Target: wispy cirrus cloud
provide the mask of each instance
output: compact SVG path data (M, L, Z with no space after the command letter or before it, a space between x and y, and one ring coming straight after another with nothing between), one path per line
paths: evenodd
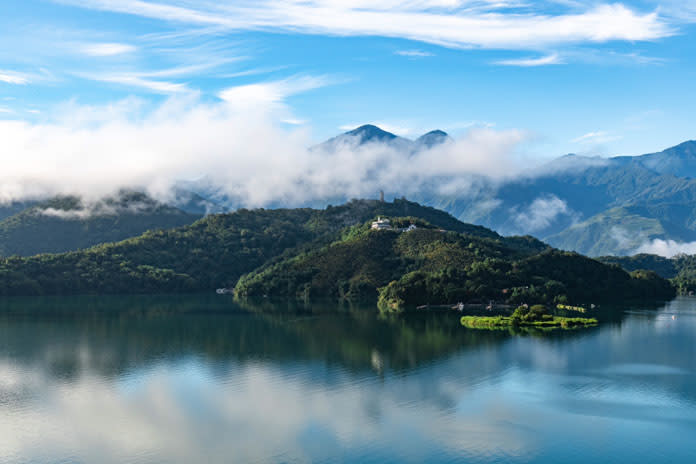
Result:
M477 2L469 9L465 1L424 1L402 2L390 1L385 4L370 2L350 2L339 0L247 0L192 3L184 0L168 0L157 2L141 0L55 0L60 2L88 8L129 14L166 21L205 26L215 26L229 30L282 30L300 33L345 36L375 36L403 38L455 48L470 47L501 49L536 49L548 46L616 41L649 41L672 35L677 31L656 11L639 12L620 3L577 6L561 14L553 14L513 2L506 2L506 9L500 9L499 2Z
M412 58L422 58L434 56L434 54L432 53L416 49L409 50L399 50L394 53L397 55Z
M115 84L129 87L133 87L142 89L156 93L165 94L172 94L192 91L186 84L145 78L137 74L123 73L102 73L100 74L81 74L80 77L99 82Z
M237 60L237 57L220 59L211 59L205 62L184 65L161 69L147 70L112 71L75 73L78 77L99 82L110 83L130 87L138 88L162 94L170 94L188 92L193 91L186 83L170 81L172 79L193 76L197 74Z
M90 56L101 57L107 57L131 53L137 50L137 47L129 44L121 43L97 43L93 44L88 44L81 47L83 53Z
M587 144L596 144L607 143L613 141L620 140L622 136L612 134L606 131L594 131L590 132L571 140L572 143Z
M30 80L28 76L22 73L6 70L0 70L0 83L22 85L29 83Z
M230 87L219 92L218 96L222 100L237 106L255 105L259 103L269 105L278 104L283 102L287 98L294 95L330 85L333 81L327 76L315 76L301 75L275 81L256 83Z
M553 54L549 55L536 58L526 58L502 60L494 62L494 64L505 66L530 67L553 65L563 64L564 62L559 56L558 54Z

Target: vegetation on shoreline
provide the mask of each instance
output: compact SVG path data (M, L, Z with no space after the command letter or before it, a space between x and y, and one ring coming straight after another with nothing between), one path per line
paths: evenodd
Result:
M652 273L626 273L617 266L609 266L577 254L558 251L531 237L503 237L483 227L462 223L446 213L404 200L389 203L369 200L355 201L322 210L308 209L242 210L229 214L210 215L190 225L168 230L149 231L135 238L74 252L0 259L0 295L43 295L194 292L234 286L237 296L273 296L305 299L322 298L376 302L383 308L398 309L416 305L496 301L515 305L525 303L565 304L569 302L589 303L630 299L669 299L675 294L669 283ZM418 228L409 232L371 230L370 223L378 216L388 216L399 230L413 223Z
M610 256L606 256L598 258L599 261L609 264L617 265L629 272L654 272L664 278L669 279L677 290L679 294L688 294L692 292L696 292L696 255L679 254L671 258L666 258L661 256L648 254L638 254L638 255L622 257Z
M552 315L547 313L544 306L540 305L535 305L530 308L522 307L517 308L511 316L463 316L460 320L461 324L465 327L473 329L487 329L491 330L500 329L506 329L522 327L531 327L539 329L575 329L580 328L593 327L598 325L598 320L594 318L571 318Z
M482 227L461 223L447 213L401 199L390 203L371 200L356 200L343 205L320 210L306 208L266 210L239 210L233 213L210 215L190 225L168 230L154 230L124 241L99 245L85 250L56 254L45 254L29 257L0 258L0 295L128 294L212 291L217 288L233 286L241 276L267 263L296 254L299 250L315 248L339 239L345 228L379 216L410 216L424 219L440 228L502 240L498 234Z
M674 291L668 282L654 274L628 274L616 266L608 266L577 254L553 250L532 238L494 239L438 230L421 221L417 230L403 233L371 230L368 223L346 230L339 240L276 260L242 277L234 290L238 296L277 296L303 298L324 297L342 299L377 299L381 309L395 310L422 305L496 301L511 304L533 303L564 304L570 302L605 302L632 299L667 299L673 297ZM396 223L405 222L397 217Z

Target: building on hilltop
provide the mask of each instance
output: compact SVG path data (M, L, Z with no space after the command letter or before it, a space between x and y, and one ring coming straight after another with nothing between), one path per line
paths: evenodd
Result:
M376 230L391 230L392 228L391 224L389 219L378 217L378 219L372 223L371 228L371 229Z

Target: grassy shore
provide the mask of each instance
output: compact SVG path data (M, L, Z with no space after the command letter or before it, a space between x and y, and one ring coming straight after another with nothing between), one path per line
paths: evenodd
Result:
M594 318L574 318L555 316L546 312L546 308L541 305L537 305L530 308L524 307L518 307L511 316L462 316L461 323L464 327L476 329L504 329L522 327L544 329L571 329L589 327L598 325L598 320Z
M466 316L461 317L461 324L467 328L484 329L494 329L498 328L503 329L515 327L527 327L570 329L597 326L599 322L594 318L577 318L553 317L549 320L528 322L524 321L518 321L511 317L498 316L492 317Z

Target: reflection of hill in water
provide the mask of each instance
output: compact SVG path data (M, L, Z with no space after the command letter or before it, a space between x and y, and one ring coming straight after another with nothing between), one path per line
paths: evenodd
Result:
M161 296L29 298L5 299L0 302L0 337L3 353L18 361L46 368L62 377L72 377L84 370L93 370L102 375L119 375L124 371L162 360L198 356L214 361L312 361L337 365L352 370L402 370L420 366L464 349L491 347L510 339L510 333L466 330L459 326L459 313L423 313L400 316L380 316L374 308L340 306L335 303L299 304L295 302L236 302L226 297L200 295L196 296ZM542 336L552 339L584 336L583 332L556 332Z

